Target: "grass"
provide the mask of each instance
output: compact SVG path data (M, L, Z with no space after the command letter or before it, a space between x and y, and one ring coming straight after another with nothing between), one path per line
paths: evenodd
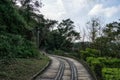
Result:
M43 55L41 59L22 59L18 58L14 60L16 61L12 61L12 63L8 64L2 64L1 62L0 67L0 80L30 80L31 77L39 71L48 63L49 59L48 57L44 56Z

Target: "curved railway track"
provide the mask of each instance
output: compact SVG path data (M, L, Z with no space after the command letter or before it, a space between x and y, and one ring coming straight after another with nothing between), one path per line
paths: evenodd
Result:
M74 63L71 61L65 58L58 56L56 57L66 60L67 63L69 64L71 72L70 80L78 80L77 71L77 69Z
M69 63L71 70L71 80L78 80L77 73L77 69L75 65L72 61L68 60L66 61Z
M52 61L51 65L46 69L48 70L45 70L43 74L37 76L34 80L93 80L91 79L90 79L89 75L84 75L80 76L83 70L84 69L80 70L80 66L82 65L80 65L75 61L72 59L66 57L56 56L55 55L53 56L49 55L49 57L50 57ZM86 77L87 77L88 77L87 79Z
M64 62L60 61L60 64L58 72L54 80L62 80L62 77L64 72L65 66Z

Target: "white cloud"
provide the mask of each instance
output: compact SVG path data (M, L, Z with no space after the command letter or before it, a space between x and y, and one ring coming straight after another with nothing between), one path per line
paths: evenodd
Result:
M91 11L87 14L93 16L99 15L103 15L107 17L111 17L115 14L118 13L119 9L120 11L120 6L116 6L108 7L104 8L103 4L97 4L90 10Z
M88 0L46 0L48 1L44 0L46 1L43 0L43 2L45 6L43 6L41 10L42 14L44 14L46 18L54 19L59 20L61 20L65 18L69 18L74 17L79 13L80 16L80 14L84 7L85 8L87 5L88 7Z
M103 1L99 0L95 1L96 0L42 0L42 1L44 5L41 10L41 7L40 10L41 12L46 18L53 19L60 21L63 19L69 18L74 21L76 26L75 29L77 31L79 31L79 25L82 28L86 27L85 25L87 21L91 19L91 16L100 16L106 19L104 20L102 20L106 23L110 22L120 17L120 15L119 16L118 12L120 13L120 5L119 0L118 1L116 0L101 0ZM119 4L119 6L115 6L118 5L113 1L117 1Z
M80 11L87 6L89 5L87 3L89 2L86 0L63 0L64 3L62 4L64 4L67 11L70 12L74 13Z
M120 9L120 7L109 7L111 8L107 8L105 9L105 13L104 14L108 17L110 17L117 13Z
M41 12L45 15L46 18L53 19L57 19L57 20L61 18L63 14L64 15L66 12L64 8L64 6L62 0L56 0L58 1L55 0L55 1L49 4L45 4L45 6L43 6L42 10L41 8Z

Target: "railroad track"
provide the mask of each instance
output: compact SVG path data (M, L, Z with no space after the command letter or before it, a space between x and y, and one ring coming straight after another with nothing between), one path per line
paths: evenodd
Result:
M74 63L71 61L65 58L58 56L56 57L66 60L70 67L71 72L71 76L70 80L78 80L77 71L77 69Z
M80 75L82 71L78 70L79 68L80 70L78 63L73 60L69 58L58 56L54 56L56 55L52 56L50 55L49 57L51 58L52 62L51 64L43 74L37 76L34 80L93 80L88 78L83 78L87 75L80 76ZM66 75L66 70L67 72L68 75Z
M52 60L52 64L51 64L49 68L48 66L48 70L47 70L42 74L44 75L40 75L34 79L37 80L62 80L63 74L64 74L65 64L61 59L54 56L55 57L51 56L50 57ZM60 64L55 64L55 63L59 63ZM47 75L47 73L48 73L48 74Z
M71 80L78 80L77 75L77 69L75 65L72 61L68 60L66 61L69 63L71 70Z
M59 60L60 62L60 64L58 72L55 78L53 79L56 80L62 80L63 75L64 73L65 65L63 61Z

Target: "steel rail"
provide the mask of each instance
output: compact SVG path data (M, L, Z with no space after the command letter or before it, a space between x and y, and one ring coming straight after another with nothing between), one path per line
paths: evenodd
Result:
M71 61L67 59L65 59L69 64L70 65L71 73L71 80L78 80L78 76L77 69L74 63Z
M62 80L63 74L64 74L65 66L64 62L60 60L60 66L57 74L54 80Z
M78 74L77 69L74 63L71 61L65 58L58 56L56 57L63 59L67 61L70 67L71 71L71 80L78 80Z

